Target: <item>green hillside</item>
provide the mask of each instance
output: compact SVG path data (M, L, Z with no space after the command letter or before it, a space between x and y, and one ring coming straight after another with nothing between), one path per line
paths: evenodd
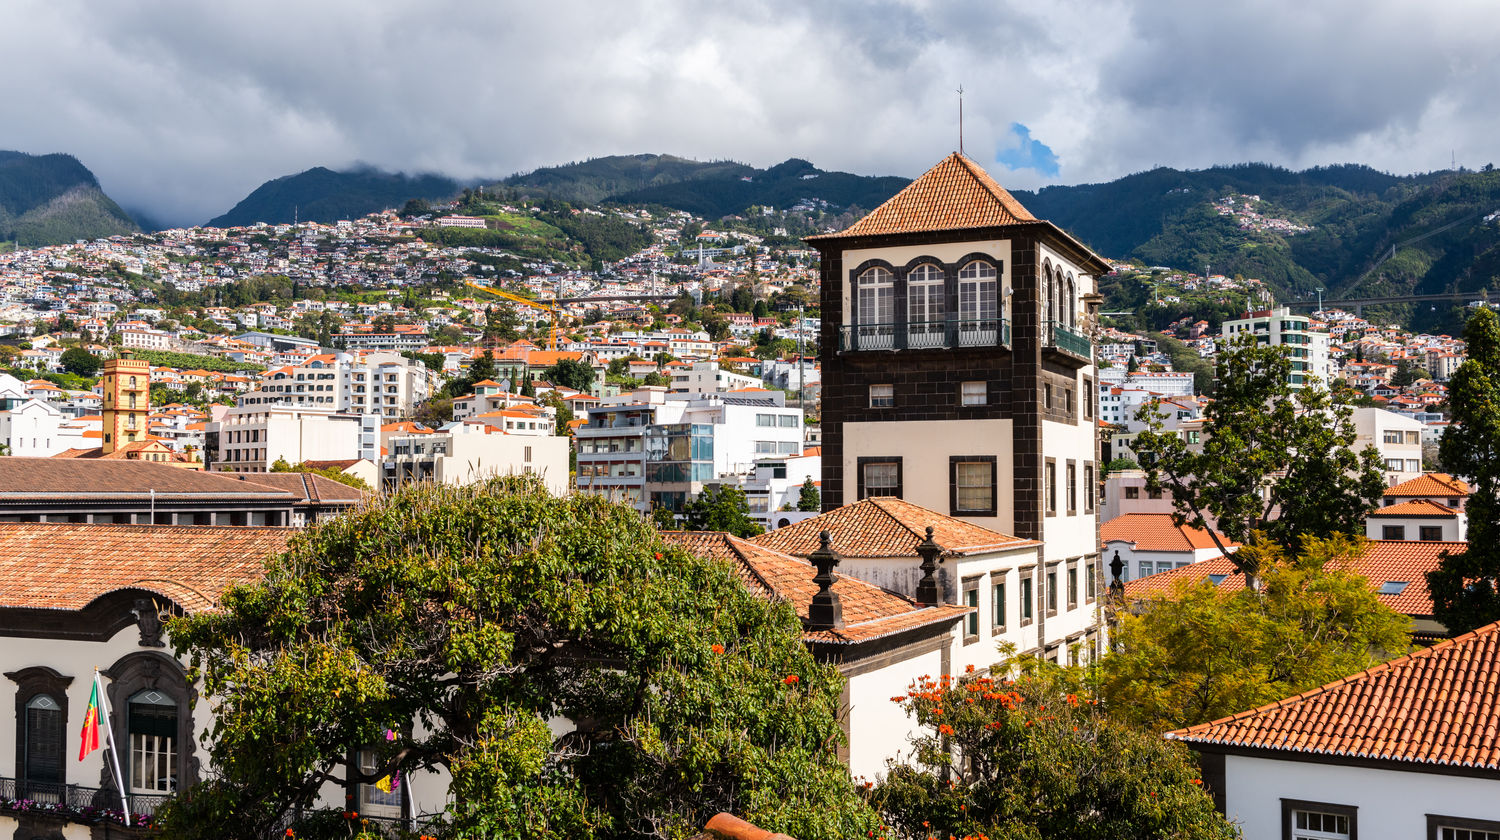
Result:
M575 204L597 204L621 194L688 181L708 179L733 180L756 173L752 167L731 161L700 162L670 155L643 154L624 156L607 156L511 176L500 183L507 191L522 197L555 199Z
M295 220L325 222L353 219L381 210L400 207L410 198L451 200L462 187L456 180L436 175L407 175L403 173L389 173L367 168L338 172L322 167L315 167L298 174L282 177L264 183L226 213L209 221L208 225L214 227L242 226L262 222L276 224L289 223Z
M757 205L785 209L803 200L822 200L838 209L853 207L871 209L888 199L908 183L908 179L896 177L862 176L839 172L824 172L805 160L793 158L768 169L733 175L718 175L640 189L614 195L613 200L625 203L660 204L711 218L742 213L750 206Z
M0 151L0 241L15 241L22 247L35 247L135 232L140 230L131 217L103 192L93 174L74 157L65 154L33 155L12 151Z

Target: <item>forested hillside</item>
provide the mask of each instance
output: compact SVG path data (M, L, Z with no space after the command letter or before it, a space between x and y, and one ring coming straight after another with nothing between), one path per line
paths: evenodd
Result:
M12 151L0 151L0 242L13 241L25 248L134 232L140 230L132 218L102 191L94 175L74 157L65 154L33 155Z
M228 212L207 222L212 227L228 227L258 223L289 223L295 220L325 222L359 218L370 213L401 206L410 199L452 199L462 187L456 180L437 175L408 175L367 168L338 172L322 167L315 167L298 174L282 177L264 183Z

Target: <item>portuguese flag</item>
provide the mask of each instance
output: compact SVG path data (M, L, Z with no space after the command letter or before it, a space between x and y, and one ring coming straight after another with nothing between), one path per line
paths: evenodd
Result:
M99 730L99 686L96 678L91 694L80 736L80 745L79 760L81 761L89 754L100 747Z

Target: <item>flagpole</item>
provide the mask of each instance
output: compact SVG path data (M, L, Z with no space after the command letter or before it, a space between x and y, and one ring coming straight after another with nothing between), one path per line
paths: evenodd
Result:
M119 763L115 740L105 692L101 684L99 671L96 666L94 678L95 688L98 694L103 720L108 742L110 757L121 800L124 825L128 828L131 824L131 815L121 767Z

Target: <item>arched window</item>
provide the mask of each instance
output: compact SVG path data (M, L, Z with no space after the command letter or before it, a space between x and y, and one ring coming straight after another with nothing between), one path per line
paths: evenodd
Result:
M141 650L126 655L104 672L110 681L106 687L114 732L119 739L121 762L126 790L132 795L131 807L140 812L152 811L167 796L197 780L197 766L194 751L193 723L189 709L192 691L180 662L156 651Z
M25 798L45 800L48 795L57 795L64 780L64 746L65 740L63 699L44 693L34 695L26 702L21 747L20 777L29 790L20 796ZM50 789L53 785L60 787L56 790Z
M998 273L993 264L982 260L971 260L960 269L958 294L959 306L959 344L967 346L984 346L996 344L999 326Z
M1042 276L1040 280L1041 290L1041 300L1040 315L1045 327L1052 320L1053 274L1050 263L1044 265Z
M177 767L179 712L176 702L164 693L153 688L135 693L129 700L127 718L129 760L128 765L128 786L132 794L164 795L177 790Z
M856 288L856 316L858 331L858 348L863 349L891 349L894 345L894 277L888 269L876 266L866 270L859 276Z
M1065 293L1063 297L1064 310L1062 320L1066 320L1066 325L1071 328L1076 328L1076 320L1077 304L1075 291L1076 287L1073 275L1069 273L1065 282Z
M918 266L907 275L909 348L940 347L944 345L946 332L946 298L943 272L937 265L926 263Z

